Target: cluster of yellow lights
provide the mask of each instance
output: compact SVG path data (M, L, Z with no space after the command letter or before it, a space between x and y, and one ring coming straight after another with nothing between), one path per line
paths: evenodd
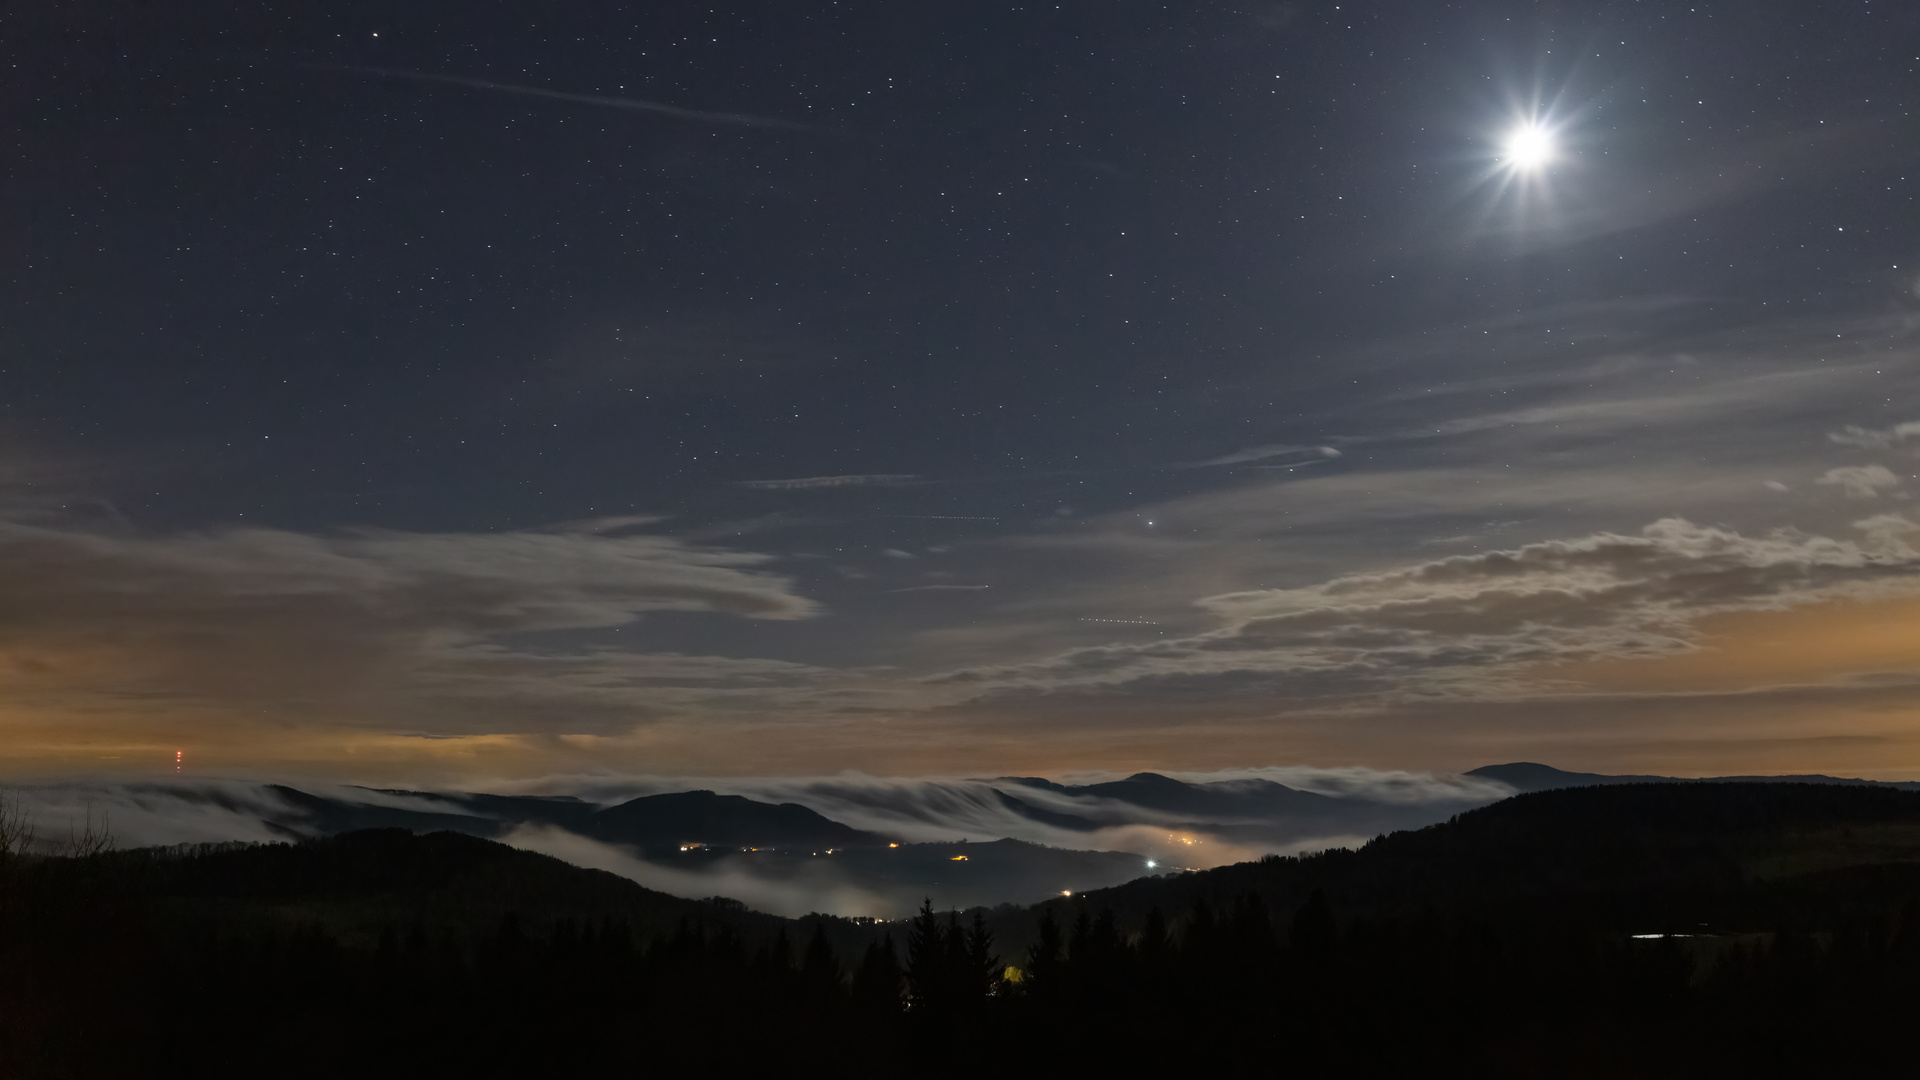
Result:
M968 861L968 856L964 855L959 855L951 857L950 861Z

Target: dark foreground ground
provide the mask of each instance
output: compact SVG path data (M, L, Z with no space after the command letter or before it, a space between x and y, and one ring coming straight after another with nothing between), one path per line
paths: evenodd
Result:
M829 1069L845 1075L1142 1074L1605 1076L1856 1074L1897 1059L1920 1004L1920 792L1794 784L1708 785L1645 784L1527 794L1430 828L1381 838L1365 849L1147 880L1035 908L960 916L928 913L912 925L776 919L723 903L686 901L471 836L375 830L301 844L0 860L0 1077L284 1077L617 1075Z

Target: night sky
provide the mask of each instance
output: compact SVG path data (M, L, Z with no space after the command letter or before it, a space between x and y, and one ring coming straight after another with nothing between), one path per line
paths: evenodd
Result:
M437 782L566 775L988 775L1305 765L1448 771L1521 758L1601 771L1920 773L1920 213L1920 7L1886 1L1070 3L112 3L19 5L1 14L0 739L9 772L171 775L178 750L190 769Z

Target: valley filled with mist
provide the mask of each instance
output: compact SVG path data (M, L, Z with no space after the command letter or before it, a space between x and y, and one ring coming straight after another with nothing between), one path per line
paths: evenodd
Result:
M693 899L721 896L772 915L904 918L929 899L941 910L1017 904L1256 859L1359 847L1377 835L1429 825L1522 791L1664 778L1570 773L1542 765L1514 762L1451 776L1342 769L1275 768L1177 777L1151 773L1066 784L1029 776L981 780L887 780L863 777L708 781L719 787L678 790L668 781L605 778L571 785L578 794L485 794L387 790L341 785L198 780L155 783L66 783L13 789L19 813L37 823L41 848L52 851L90 828L123 847L313 839L369 828L462 832L613 873L663 893ZM1916 787L1820 776L1801 781Z

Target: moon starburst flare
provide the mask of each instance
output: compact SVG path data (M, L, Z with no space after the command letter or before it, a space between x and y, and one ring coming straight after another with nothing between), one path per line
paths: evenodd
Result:
M1557 157L1556 141L1551 130L1536 121L1521 125L1508 133L1503 142L1501 160L1511 171L1523 173L1536 172L1552 163Z

